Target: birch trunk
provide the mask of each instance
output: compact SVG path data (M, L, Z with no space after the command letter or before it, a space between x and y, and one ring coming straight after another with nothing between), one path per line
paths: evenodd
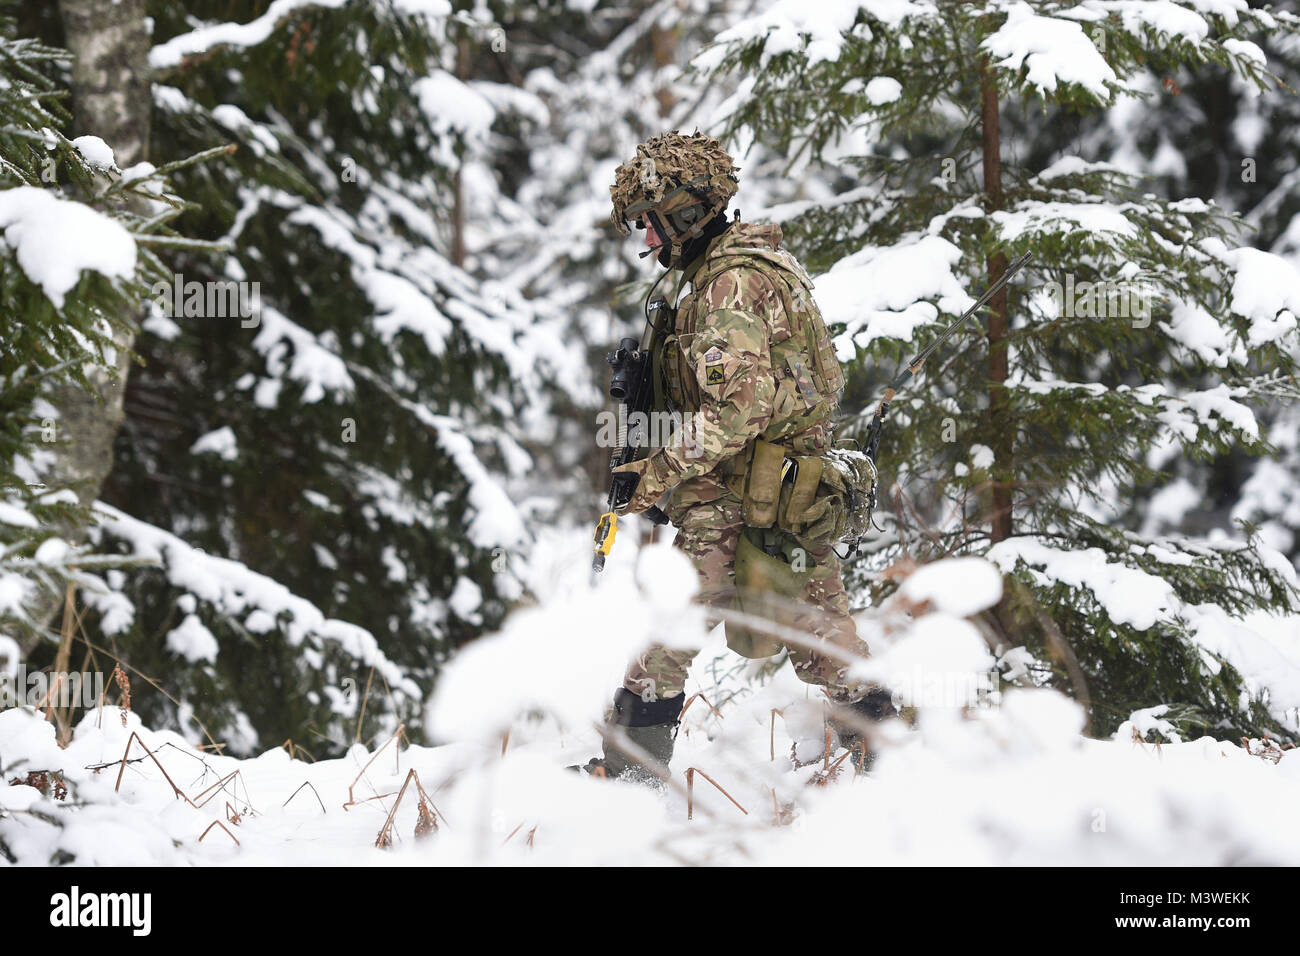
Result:
M114 150L116 165L123 170L145 159L148 153L152 100L148 63L149 42L143 0L58 0L68 48L74 56L71 87L74 122L69 136L98 135ZM96 389L93 393L72 386L56 389L48 398L58 409L57 441L49 447L54 459L42 479L51 488L70 487L84 506L94 502L113 465L113 442L123 418L123 400L134 331L117 335L116 381L101 369L89 376ZM64 601L63 593L40 593L32 618L44 627ZM68 527L62 536L73 542L85 539L85 527ZM37 633L25 642L28 652L45 635ZM129 317L133 329L139 315Z

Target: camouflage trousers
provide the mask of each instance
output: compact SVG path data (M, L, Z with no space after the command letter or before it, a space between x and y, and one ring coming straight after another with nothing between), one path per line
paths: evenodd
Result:
M854 701L868 691L869 685L847 678L848 664L816 649L815 644L827 645L863 658L870 656L867 646L858 636L839 569L839 561L831 546L806 551L812 571L789 625L811 636L810 647L787 645L790 659L800 680L824 687L834 700ZM715 501L670 510L670 518L678 530L674 545L690 557L700 577L699 601L721 610L731 606L736 593L734 563L737 547L744 529L740 501L730 495ZM646 699L674 696L683 692L687 669L697 652L654 645L634 663L626 673L624 687ZM709 625L716 625L719 617L712 617Z

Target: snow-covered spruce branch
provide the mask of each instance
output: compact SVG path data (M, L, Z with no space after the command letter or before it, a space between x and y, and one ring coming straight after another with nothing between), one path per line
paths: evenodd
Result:
M161 181L171 173L199 164L216 157L235 153L238 147L232 143L203 150L182 159L169 162L138 175L122 176L116 179L101 191L96 198L103 199L126 191L138 191L139 195L153 201L169 201L166 195L149 192L139 191L143 184L153 181Z
M233 250L231 244L221 240L202 240L179 236L160 234L134 234L133 237L138 244L155 248L168 248L194 250L223 253L229 253Z

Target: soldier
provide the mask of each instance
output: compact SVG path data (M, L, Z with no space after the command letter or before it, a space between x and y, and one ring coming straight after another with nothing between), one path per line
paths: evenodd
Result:
M844 525L845 473L864 479L862 468L874 470L864 457L845 472L844 455L833 450L833 419L844 380L802 265L782 247L780 227L728 221L725 209L738 187L735 165L717 140L696 132L688 137L673 131L649 139L615 174L612 221L625 236L632 221L664 267L681 273L673 327L658 330L653 357L657 404L684 416L679 439L620 470L636 488L621 513L641 513L670 491L664 510L677 530L675 545L691 558L700 576L700 600L715 608L739 607L816 637L815 641L864 658L868 647L858 637L832 545ZM655 646L632 664L609 717L665 769L670 759L692 652ZM887 692L849 678L845 658L791 643L788 654L800 679L819 686L841 707L841 743L852 744L852 714L878 720L892 712ZM770 657L782 648L771 634L728 625L728 644L748 657ZM639 776L637 769L616 747L606 746L602 765L607 774Z

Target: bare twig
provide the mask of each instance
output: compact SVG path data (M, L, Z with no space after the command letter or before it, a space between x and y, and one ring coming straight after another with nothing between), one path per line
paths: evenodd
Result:
M692 767L686 771L688 802L688 820L693 819L693 797L694 775L697 773L710 783L744 814L748 816L748 811L720 785L706 773L698 768Z
M304 781L304 783L297 788L292 795L283 802L282 807L287 806L290 801L300 792L305 788L310 788L317 799L324 815L327 811L319 794L315 787L308 781Z
M414 781L419 797L415 834L417 838L436 832L438 828L436 817L442 815L424 789L415 770L411 768L398 794L397 798L384 824L380 830L375 843L376 847L387 848L392 845L393 825L397 811L410 784Z
M205 829L199 838L198 842L202 842L204 838L210 832L213 827L218 827L225 832L232 840L236 846L241 846L240 842L228 828L219 820L215 820Z
M383 750L404 734L405 725L401 724L397 729L388 739L371 757L362 768L348 789L349 800L342 806L345 810L352 806L365 801L357 801L354 795L354 788L364 775L366 771Z

